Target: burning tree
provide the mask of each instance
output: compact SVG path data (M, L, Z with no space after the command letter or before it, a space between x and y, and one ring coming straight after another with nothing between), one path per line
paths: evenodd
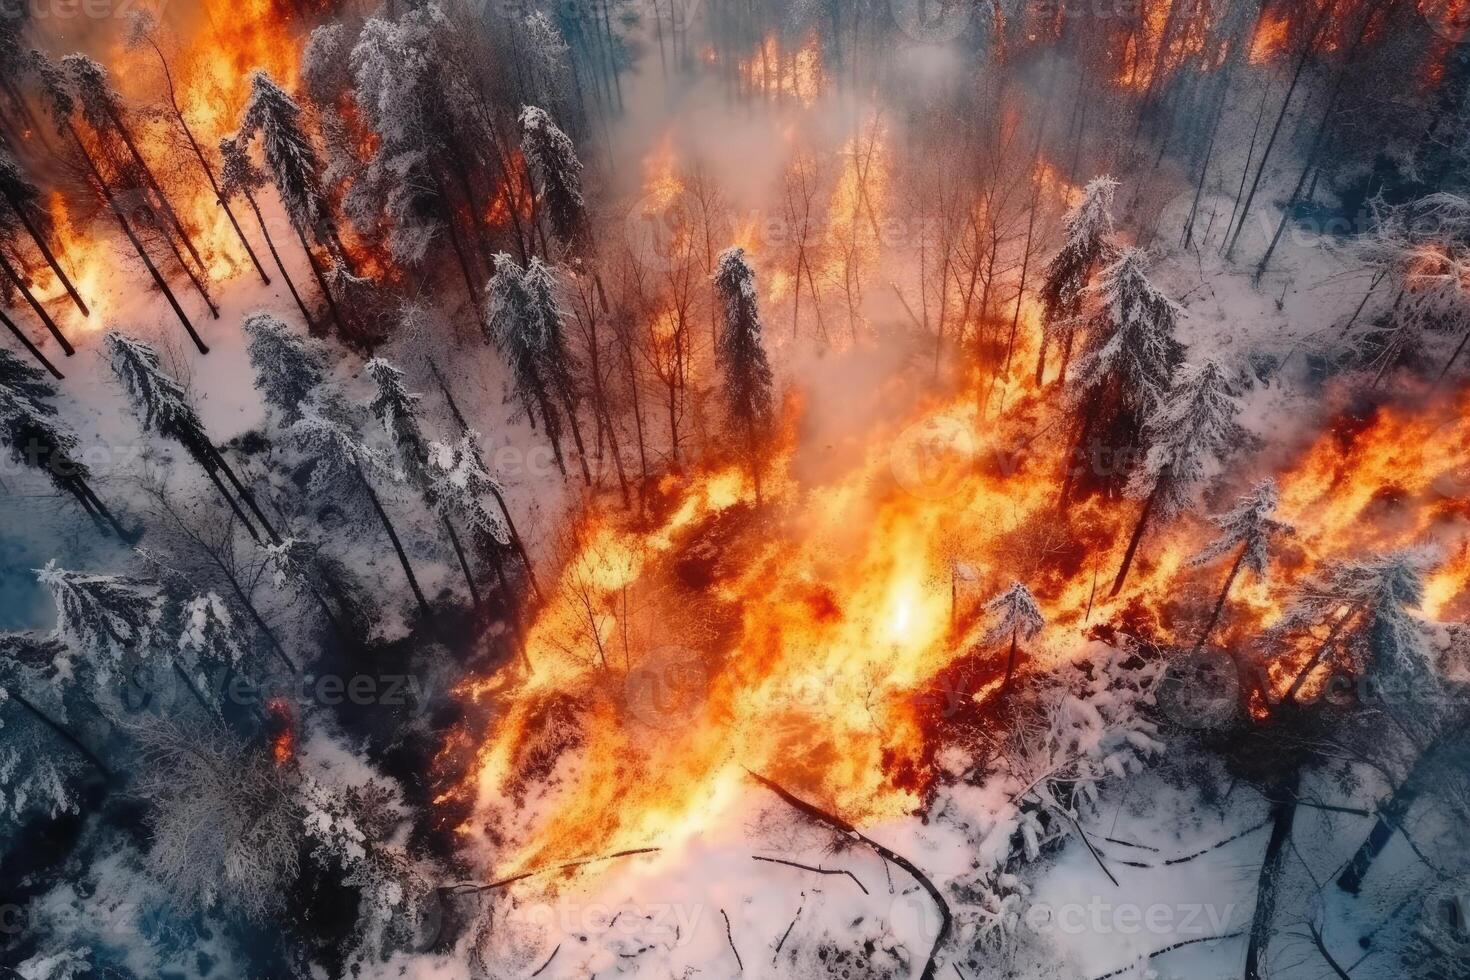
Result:
M48 218L38 205L40 190L27 179L14 158L4 147L0 145L0 198L4 199L14 217L21 225L82 316L90 316L90 311L70 278L60 265L48 241L46 231ZM4 227L0 220L0 228Z
M280 539L257 504L253 494L239 479L223 454L211 442L197 413L190 404L182 384L163 370L160 357L151 346L113 331L106 336L106 343L114 373L125 388L145 431L154 431L178 443L200 466L253 538L259 542L260 536L235 499L220 480L219 473L223 474L272 542Z
M733 247L719 254L714 282L725 314L716 355L722 371L727 415L735 436L742 442L759 503L761 496L762 456L774 415L773 398L773 376L762 343L762 329L754 273L746 260L743 248Z
M1225 456L1242 443L1244 432L1235 420L1241 408L1234 388L1217 361L1208 360L1195 367L1186 367L1177 383L1143 427L1148 449L1141 466L1134 472L1127 487L1127 495L1144 501L1110 594L1115 596L1120 592L1150 519L1170 519L1188 507L1193 490L1203 477L1207 465Z
M1261 579L1267 575L1271 547L1275 538L1293 535L1294 527L1273 517L1280 499L1275 481L1267 478L1240 498L1234 508L1210 519L1222 533L1190 560L1193 565L1208 564L1239 546L1238 551L1218 598L1195 646L1196 651L1203 646L1216 626L1235 580L1244 567Z
M56 397L56 389L38 371L19 361L8 351L0 349L0 443L9 447L13 460L44 472L53 485L74 498L101 531L110 528L121 541L134 540L136 536L128 533L92 489L90 469L74 455L79 442L75 435L59 423L56 409L49 402Z
M32 52L32 66L39 80L44 103L60 132L69 137L85 167L94 189L101 197L151 277L155 285L166 298L172 310L201 354L207 354L209 349L198 333L139 237L112 184L103 172L101 163L75 126L73 119L77 104L67 73L38 53Z

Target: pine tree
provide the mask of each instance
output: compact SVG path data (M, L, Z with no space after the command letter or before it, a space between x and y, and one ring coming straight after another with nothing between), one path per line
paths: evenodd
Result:
M106 343L114 373L126 389L144 431L153 431L178 443L200 466L254 539L261 540L254 527L219 478L221 472L272 541L280 539L259 508L252 494L238 478L224 456L211 442L197 413L189 403L182 385L163 370L158 353L147 344L113 331L106 336Z
M273 587L279 591L291 588L311 596L341 641L347 639L346 623L359 624L367 621L364 611L350 590L341 584L346 578L345 569L322 553L318 545L297 538L286 538L279 542L265 545L263 552L266 571L270 574ZM335 610L323 591L324 587L333 593L343 611Z
M552 446L555 461L563 476L567 474L561 443L563 421L552 401L550 388L544 375L543 352L546 342L544 321L533 314L531 296L525 281L525 273L509 254L499 253L494 258L495 272L488 286L488 298L484 330L487 340L501 353L512 373L514 393L521 401L533 423L538 412Z
M346 482L348 489L356 489L365 494L388 535L419 608L425 619L431 618L431 611L397 533L367 475L368 471L391 472L382 456L363 443L341 421L325 417L309 408L293 426L291 430L302 450L313 457L314 465L311 476L311 487L320 494Z
M1292 702L1313 672L1335 646L1346 653L1357 673L1422 672L1428 668L1429 656L1425 624L1411 611L1420 607L1424 598L1424 575L1435 562L1435 555L1426 549L1406 549L1366 558L1334 560L1294 588L1290 606L1269 632L1268 639L1275 641L1322 626L1328 629L1324 641L1295 678L1285 697Z
M178 651L187 656L197 685L204 690L210 689L209 676L224 673L233 673L245 657L249 647L249 637L239 628L227 603L217 594L211 591L187 600L179 611L179 633L176 643Z
M371 412L382 425L401 469L430 510L438 513L461 569L474 604L480 605L480 597L469 562L454 524L447 511L441 508L427 443L418 420L418 406L421 396L407 390L403 372L383 358L372 358L365 367L365 372L376 387L376 395L370 406Z
M297 334L273 314L261 311L247 315L243 322L243 329L248 338L247 352L258 379L257 386L266 404L280 412L283 424L289 426L299 419L303 409L328 372L327 354L321 345Z
M345 331L345 325L312 244L322 244L349 275L354 275L333 223L321 183L321 162L301 119L302 109L264 70L256 70L251 77L251 95L243 112L241 125L236 139L242 150L259 136L267 169L329 307L330 315L340 331Z
M276 247L255 196L256 192L268 184L268 179L263 172L253 164L237 139L232 136L220 139L219 146L222 161L219 183L219 195L226 203L238 196L244 198L257 220L257 224L280 275L302 315L308 332L315 332L316 326L313 316L298 291Z
M582 166L571 139L557 127L545 111L534 106L526 106L521 109L522 152L533 171L540 186L539 199L545 206L554 234L568 252L577 254L590 245L590 224L581 188Z
M162 603L157 589L147 583L119 576L89 574L60 568L54 559L36 571L39 582L51 592L56 611L55 634L85 660L100 687L105 686L115 674L147 661L156 653L157 631L162 613Z
M1238 552L1210 616L1195 646L1195 651L1202 647L1216 626L1235 580L1242 568L1248 569L1259 579L1267 575L1271 547L1275 538L1294 535L1294 527L1273 517L1279 502L1278 491L1274 480L1268 479L1258 484L1247 494L1241 497L1232 509L1210 519L1222 533L1191 560L1191 564L1202 565L1209 563L1238 547Z
M1111 450L1122 450L1136 443L1143 421L1157 408L1172 384L1174 373L1183 360L1184 348L1174 337L1183 311L1149 281L1143 270L1144 252L1129 248L1101 274L1097 283L1088 290L1096 309L1086 320L1086 337L1077 366L1066 382L1069 403L1080 407L1081 417L1073 455L1084 459L1094 438ZM1070 498L1074 471L1070 467L1060 495L1064 504Z
M1041 291L1043 306L1042 337L1035 381L1040 384L1044 374L1047 349L1051 338L1058 329L1065 329L1064 355L1059 380L1066 382L1066 372L1075 333L1074 320L1081 308L1082 298L1096 264L1109 259L1114 252L1112 208L1118 181L1105 175L1093 179L1087 184L1081 201L1067 213L1063 220L1064 244L1045 269Z
M58 489L72 496L101 530L111 529L121 540L134 540L92 490L90 469L74 455L78 442L74 434L59 423L56 410L49 401L57 396L56 389L38 371L14 357L9 351L0 349L0 445L8 446L15 462L43 471Z
M762 345L762 326L754 274L739 246L722 251L717 262L714 284L723 308L723 325L715 355L722 371L727 416L735 435L742 443L753 478L758 502L761 498L762 455L773 417L773 376Z
M576 408L581 396L581 365L570 347L565 325L566 315L558 301L556 279L551 269L538 258L533 258L526 268L523 281L528 301L528 314L536 325L530 331L542 338L539 358L543 376L554 391L564 411L578 452L585 483L590 487L593 483L587 459L587 453L580 431Z
M1045 624L1045 620L1031 592L1021 582L1013 582L1010 587L990 600L985 607L987 612L997 616L996 621L986 633L984 641L989 646L1008 639L1010 644L1005 673L999 696L1004 697L1010 689L1017 658L1019 643L1022 638L1029 640L1039 634Z
M1216 361L1208 360L1193 368L1185 367L1177 384L1145 424L1144 433L1148 448L1141 467L1131 476L1126 493L1144 502L1109 596L1116 596L1123 585L1147 526L1154 519L1170 520L1188 506L1192 492L1203 477L1208 463L1218 460L1242 443L1244 433L1235 420L1241 408L1233 386Z
M4 147L0 145L0 196L24 228L37 249L78 310L84 317L90 315L89 309L70 278L60 265L48 241L46 213L38 206L40 190L25 177L15 159Z

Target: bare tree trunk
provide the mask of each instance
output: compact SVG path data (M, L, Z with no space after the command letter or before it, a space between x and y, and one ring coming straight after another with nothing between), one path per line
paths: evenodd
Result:
M1202 648L1218 623L1220 617L1234 583L1243 565L1247 546L1243 546L1233 563L1210 617L1200 635L1193 650L1197 651Z
M431 619L432 612L421 589L399 537L378 496L360 467L354 467L355 472L390 540L421 612L426 619Z
M477 607L481 605L482 599L475 583L473 574L466 555L456 530L453 524L448 517L443 517L442 522L465 579L473 604Z
M1152 490L1144 503L1126 549L1123 560L1109 594L1109 598L1117 596L1121 590L1128 574L1152 512L1166 481L1171 478L1167 467L1158 477Z
M36 360L57 380L64 380L64 376L44 355L15 323L0 309L0 324L4 325Z
M73 346L69 343L43 305L36 299L23 276L13 267L5 255L3 249L0 249L0 271L11 280L26 301L68 357L75 353Z
M1257 896L1247 950L1244 971L1244 980L1262 980L1266 952L1272 929L1278 885L1282 874L1287 844L1290 840L1296 807L1295 795L1298 782L1298 774L1292 773L1275 787L1282 798L1273 804L1274 816L1272 830L1258 876Z
M308 308L296 288L283 262L252 193L247 189L242 192L253 213L273 260L291 296L302 314L309 333L314 333L316 329L314 320Z
M78 309L84 317L90 316L90 310L79 294L71 280L61 267L53 252L21 202L7 195L6 199L12 209L16 214L41 254Z

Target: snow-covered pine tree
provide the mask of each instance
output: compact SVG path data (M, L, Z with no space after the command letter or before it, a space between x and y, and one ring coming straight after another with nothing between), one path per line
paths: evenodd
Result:
M1430 669L1427 627L1412 611L1421 607L1425 596L1424 576L1438 559L1430 549L1410 548L1360 559L1336 559L1301 582L1293 589L1291 605L1267 634L1272 641L1324 627L1327 636L1295 678L1285 697L1292 702L1320 663L1333 649L1347 653L1356 674L1392 672L1424 674Z
M1216 360L1206 360L1196 366L1183 368L1179 379L1144 425L1144 435L1148 448L1142 464L1131 476L1126 493L1143 504L1109 596L1115 596L1120 592L1144 534L1151 521L1171 519L1187 507L1193 491L1204 476L1207 467L1241 446L1245 433L1236 421L1241 408L1234 386Z
M538 257L528 262L523 279L528 303L528 313L535 323L530 332L541 337L540 362L542 366L542 375L555 393L563 409L577 449L585 483L590 487L592 479L577 414L577 406L581 396L582 364L571 349L565 325L566 315L558 300L556 278L552 270Z
M74 652L83 657L99 687L106 685L114 675L151 659L156 652L157 632L163 609L158 589L153 585L126 577L94 574L62 569L53 558L44 568L35 570L39 581L51 594L56 612L55 634Z
M104 533L109 528L123 541L134 539L97 496L90 484L91 473L86 464L74 455L78 442L76 436L61 424L50 400L56 396L56 390L39 371L22 362L7 350L0 349L0 444L9 447L12 459L21 464L44 472L53 485L73 497Z
M762 328L754 273L746 260L743 248L733 247L721 253L717 260L714 284L723 309L723 321L715 356L722 372L727 415L735 436L743 446L752 475L758 503L761 498L761 473L765 444L774 415L773 394L773 376L762 343Z
M250 648L249 638L239 626L228 604L216 592L210 591L187 600L179 607L175 656L182 670L187 671L194 686L198 691L223 692L222 680L236 672Z
M524 106L521 111L522 151L539 184L539 199L544 205L554 233L568 253L577 254L590 245L590 223L581 187L582 166L572 141L552 120L544 110L534 106Z
M528 94L535 104L549 107L559 117L568 118L572 116L571 92L572 82L568 58L569 48L559 27L547 14L541 11L531 11L523 20L522 41L525 53L526 83Z
M243 149L259 136L267 171L280 197L291 225L303 247L338 331L345 331L344 322L319 260L313 250L313 243L325 247L333 259L350 276L356 276L339 236L321 184L321 162L301 119L302 109L264 70L256 70L251 77L251 94L244 110L237 140Z
M257 386L265 403L279 412L284 425L289 426L300 418L302 410L327 374L328 362L326 351L319 343L299 335L273 314L261 310L245 316L243 329L248 338L247 353L258 380Z
M349 584L345 568L322 552L318 545L301 539L286 538L278 543L268 544L263 549L266 571L270 574L273 586L278 592L290 588L310 596L318 605L340 640L347 640L346 623L358 624L366 622L365 612ZM341 613L328 600L328 592L337 600Z
M308 332L315 332L316 326L312 314L296 287L279 253L256 199L256 193L270 182L265 173L253 164L239 140L233 136L220 139L219 148L222 161L219 182L219 191L222 201L229 202L238 196L245 199L256 219L258 227L281 277L301 313Z
M1109 260L1114 251L1112 207L1118 182L1110 176L1104 175L1095 178L1086 185L1082 199L1063 218L1064 245L1048 264L1044 272L1041 293L1043 304L1042 334L1036 376L1037 385L1043 380L1048 346L1054 334L1060 330L1065 332L1063 360L1059 380L1064 382L1075 332L1074 320L1081 308L1082 298L1096 264Z
M503 590L509 593L499 549L506 545L512 547L522 562L532 592L540 598L540 591L529 556L508 509L503 486L488 471L478 446L479 433L466 428L459 441L453 444L433 443L430 448L431 465L441 505L460 517L470 529L476 545L492 563ZM496 507L492 510L485 501L486 496L493 498Z
M418 417L418 409L421 396L407 390L404 373L384 358L375 357L366 364L365 372L376 387L376 395L368 407L382 425L402 472L430 510L438 514L464 576L468 590L476 607L480 604L480 596L468 558L449 512L440 506L435 478L430 461L428 443L423 434Z
M987 602L985 610L997 618L983 638L987 646L1009 640L1009 651L1000 696L1004 697L1009 692L1017 658L1019 643L1022 638L1029 640L1039 634L1046 622L1034 597L1027 587L1019 582L1013 582L1010 587Z
M398 535L367 475L367 471L391 473L391 469L381 455L360 441L342 420L330 419L309 408L292 427L291 432L303 451L310 454L314 460L311 478L312 489L318 493L327 492L335 487L358 490L365 494L390 539L421 613L428 619L431 611Z
M1184 359L1184 348L1174 337L1184 311L1149 281L1143 269L1147 257L1140 249L1126 248L1087 291L1096 309L1086 320L1086 335L1076 368L1065 381L1069 402L1081 411L1073 455L1078 462L1087 458L1094 440L1116 455L1136 444L1144 420L1156 410L1171 386L1175 372ZM1076 468L1069 465L1061 496L1063 503L1069 500ZM1115 480L1127 474L1098 474L1093 477Z
M1243 568L1249 569L1258 579L1267 576L1271 548L1275 538L1293 535L1293 526L1273 517L1280 499L1275 481L1268 478L1258 484L1239 499L1233 508L1210 519L1220 531L1219 536L1191 559L1191 564L1198 566L1209 563L1235 549L1239 549L1212 612L1195 645L1196 651L1202 647L1216 626L1236 578Z
M260 541L259 534L219 478L222 472L270 539L279 540L276 533L259 508L252 494L238 478L224 456L211 442L197 413L190 404L182 385L163 370L159 354L147 344L112 330L105 339L113 371L123 385L144 430L153 431L178 443L198 463L254 539Z
M494 256L495 271L487 288L488 297L484 330L486 337L505 359L512 373L514 394L521 401L534 426L537 411L546 430L558 468L565 478L567 474L561 443L562 419L552 400L550 388L544 376L542 352L546 341L543 320L532 315L531 298L525 282L525 272L509 254L501 252Z

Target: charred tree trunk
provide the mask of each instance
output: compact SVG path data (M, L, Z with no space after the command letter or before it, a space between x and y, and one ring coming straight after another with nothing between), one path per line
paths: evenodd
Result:
M1109 594L1109 598L1116 597L1122 589L1158 498L1164 487L1165 481L1169 479L1169 472L1166 468L1158 477L1153 488L1144 503L1124 554L1123 560Z
M0 324L3 324L31 355L40 364L57 380L64 380L64 375L54 366L25 334L4 312L0 309Z
M291 296L304 318L305 324L309 333L316 333L316 324L308 308L294 284L275 245L253 194L247 189L241 192L254 215L272 258Z
M84 317L90 317L90 311L69 277L61 267L51 248L21 202L7 195L6 199L11 208L16 214L47 264L64 288L74 304Z
M424 595L394 526L383 507L381 501L365 475L359 467L354 466L356 475L374 510L385 530L392 544L420 610L426 619L431 618L432 613Z
M1210 617L1203 629L1194 647L1196 651L1202 648L1217 625L1234 583L1243 565L1247 546L1243 546L1233 563Z
M0 249L0 271L12 282L55 340L68 357L74 354L75 350L62 333L46 309L35 297L25 279L11 264L5 255L3 249Z
M1248 943L1244 972L1244 980L1262 980L1264 963L1274 916L1277 890L1282 873L1287 844L1290 840L1296 807L1295 794L1299 778L1293 774L1278 784L1277 791L1281 798L1273 803L1273 817L1272 830L1258 876L1256 904Z

